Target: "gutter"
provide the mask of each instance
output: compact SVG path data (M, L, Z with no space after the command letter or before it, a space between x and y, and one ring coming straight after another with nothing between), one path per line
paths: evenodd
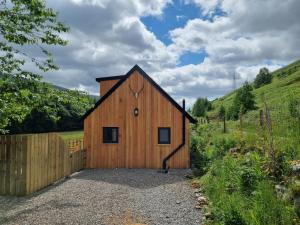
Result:
M183 103L182 118L182 143L175 148L169 155L165 157L162 163L162 168L164 173L168 173L169 167L167 166L167 162L184 146L186 141L185 138L185 133L186 131L185 126L186 128L185 119L186 115L185 106L185 99L183 99Z

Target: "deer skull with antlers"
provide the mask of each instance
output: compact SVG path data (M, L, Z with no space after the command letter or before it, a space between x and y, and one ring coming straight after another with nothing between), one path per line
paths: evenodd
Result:
M142 87L142 88L136 92L134 91L130 85L129 84L129 88L133 94L136 99L138 99L138 97L140 93L143 89L144 87L144 83Z

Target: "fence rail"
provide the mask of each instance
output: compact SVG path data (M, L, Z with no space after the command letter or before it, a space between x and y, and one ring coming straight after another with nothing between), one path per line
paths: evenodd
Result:
M15 195L20 196L30 194L44 187L85 167L85 151L82 149L70 152L67 143L55 133L49 133L45 134L15 135L0 136L0 195Z

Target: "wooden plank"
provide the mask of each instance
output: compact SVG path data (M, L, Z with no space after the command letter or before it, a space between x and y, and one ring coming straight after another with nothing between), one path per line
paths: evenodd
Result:
M6 151L5 144L6 146L5 140L5 136L0 136L0 195L5 195L6 193L5 187L6 171Z
M31 176L30 178L31 174L31 137L32 136L28 135L26 137L26 175L25 173L26 179L26 195L31 194L30 190L31 186Z
M22 185L20 181L22 170L22 145L21 147L22 141L22 137L20 135L16 135L16 144L15 146L16 150L15 167L15 195L20 196L21 186Z
M16 193L16 136L12 135L10 135L11 144L10 147L10 195L15 195Z
M33 150L34 161L33 166L33 179L34 181L33 186L33 192L39 189L39 153L38 151L39 147L39 143L38 136L39 135L35 134L33 136L33 143L34 143L33 147L32 151Z

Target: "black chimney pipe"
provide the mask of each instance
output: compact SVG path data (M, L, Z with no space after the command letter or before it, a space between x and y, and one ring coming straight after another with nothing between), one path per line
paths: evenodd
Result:
M162 168L165 173L168 173L169 167L167 167L167 161L179 151L185 144L185 130L186 132L185 125L186 125L185 122L186 113L185 108L185 99L183 99L183 103L182 120L182 143L178 146L166 157L164 159L162 163Z

